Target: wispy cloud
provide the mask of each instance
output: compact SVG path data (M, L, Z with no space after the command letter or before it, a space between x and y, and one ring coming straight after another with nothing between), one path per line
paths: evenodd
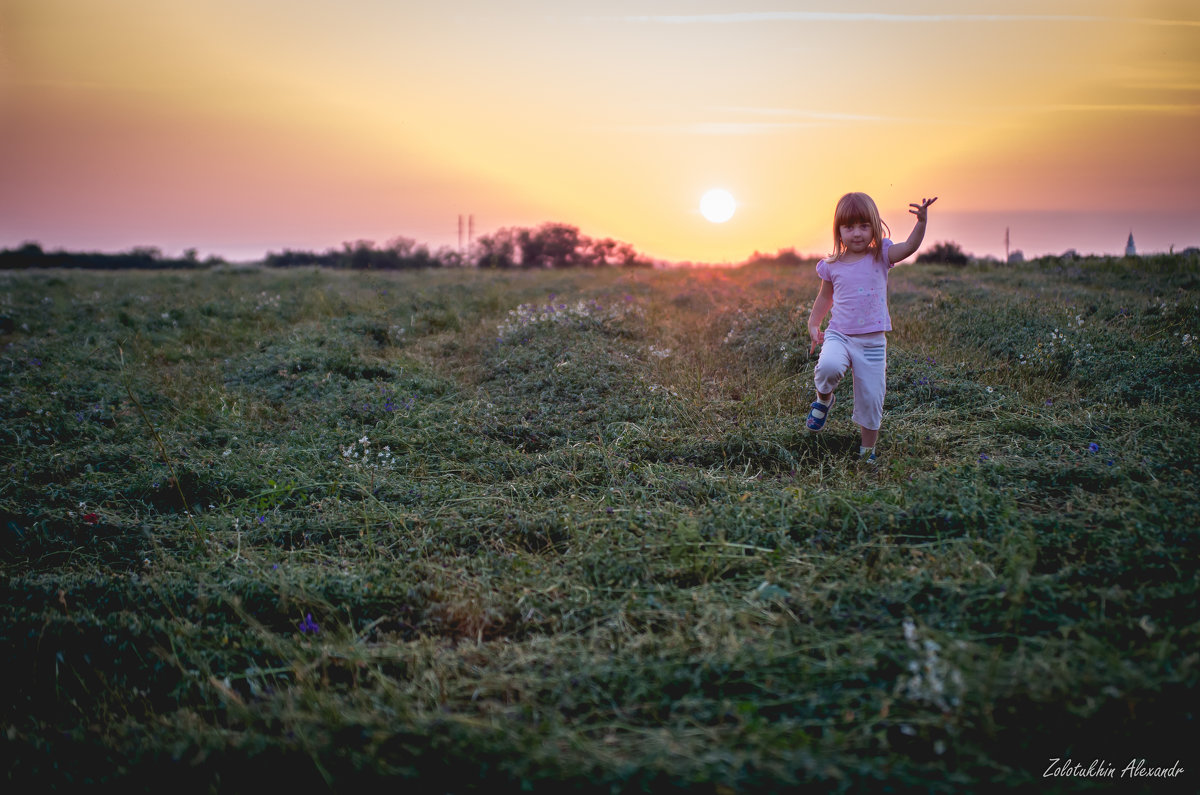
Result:
M617 131L631 133L650 133L680 135L725 136L744 136L774 134L791 130L824 126L821 122L740 122L706 121L690 123L654 125L624 125L617 127Z
M1104 22L1161 26L1200 27L1200 20L1178 20L1174 19L1085 15L991 14L915 14L856 12L762 11L680 15L633 15L618 18L628 23L684 24L718 24L774 22L815 22L850 23L873 22L885 23L1022 22Z
M1012 110L1020 110L1048 112L1084 112L1162 114L1192 115L1200 114L1200 104L1190 103L1120 103L1074 104L1064 103L1039 106L1017 107Z
M778 107L728 106L711 106L701 111L722 120L711 120L654 125L622 125L614 129L623 132L722 136L742 136L776 134L798 129L829 127L841 125L902 124L950 124L964 122L927 119L817 111Z
M1139 90L1168 91L1177 92L1200 92L1200 82L1190 82L1174 80L1156 80L1146 79L1144 80L1132 80L1121 82L1120 86L1124 88Z
M789 119L801 119L812 122L890 123L941 123L941 120L830 112L778 107L719 106L709 109L713 112L727 114Z

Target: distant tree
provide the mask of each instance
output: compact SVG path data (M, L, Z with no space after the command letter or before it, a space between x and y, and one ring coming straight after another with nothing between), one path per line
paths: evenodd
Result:
M359 239L353 243L345 242L339 258L341 266L356 269L369 269L375 264L376 256L375 245L373 241Z
M916 261L920 263L940 263L963 266L968 263L969 259L958 244L951 242L939 242L926 252L919 255Z
M585 237L581 236L578 228L566 224L556 223L547 223L534 230L524 229L518 230L517 243L520 249L522 264L526 267L559 268L590 264L586 255L590 241Z
M455 248L447 246L441 246L431 255L435 265L440 267L455 268L464 266L467 262L462 252Z
M608 238L594 240L582 234L577 227L561 223L548 223L536 228L505 228L476 240L471 253L473 263L482 268L509 268L513 267L534 268L597 267L608 266L648 267L652 264L640 256L631 245Z
M269 267L295 267L329 265L333 264L327 255L323 255L312 252L287 250L280 253L268 253L265 259L265 264Z
M474 247L477 254L476 263L479 268L513 268L516 264L516 241L517 231L510 228L502 228L490 235L482 236L475 241Z
M406 237L397 237L390 240L378 262L377 267L388 268L423 268L435 266L439 264L426 246Z
M635 249L629 244L617 241L611 238L607 238L600 240L590 240L585 239L586 243L583 255L583 264L591 266L619 266L628 267L643 264L640 260Z
M795 248L780 248L773 256L756 250L743 265L782 265L793 266L800 265L812 259L807 260L796 252Z
M18 249L0 251L0 268L7 269L17 269L39 267L44 267L46 262L46 255L39 243L31 242L26 242Z

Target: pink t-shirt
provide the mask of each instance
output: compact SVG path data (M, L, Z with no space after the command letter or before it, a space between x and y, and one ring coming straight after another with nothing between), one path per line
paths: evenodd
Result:
M827 263L823 258L816 266L816 272L821 279L832 282L833 286L832 314L827 328L849 335L862 334L892 330L887 303L887 290L888 272L894 265L888 262L888 253L892 244L891 239L883 239L879 258L874 258L868 255L856 261Z

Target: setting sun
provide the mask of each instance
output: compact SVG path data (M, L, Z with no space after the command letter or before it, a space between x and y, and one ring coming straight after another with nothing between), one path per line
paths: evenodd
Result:
M709 221L715 223L722 223L729 220L733 215L737 206L734 198L728 191L721 189L714 189L705 193L701 199L700 210L703 216Z

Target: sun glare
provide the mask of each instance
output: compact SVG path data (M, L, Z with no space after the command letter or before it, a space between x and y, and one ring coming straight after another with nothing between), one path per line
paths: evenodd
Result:
M736 209L736 203L733 197L728 191L721 189L713 189L705 193L701 199L700 210L703 216L709 221L715 223L722 223L729 220L733 215Z

